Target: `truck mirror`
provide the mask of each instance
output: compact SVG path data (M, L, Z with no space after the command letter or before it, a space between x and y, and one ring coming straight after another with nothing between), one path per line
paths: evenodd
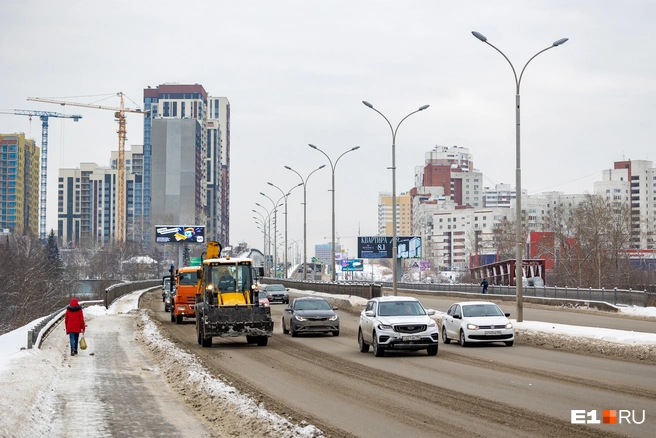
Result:
M203 270L200 269L196 270L196 276L197 280L200 280L202 277L202 271Z

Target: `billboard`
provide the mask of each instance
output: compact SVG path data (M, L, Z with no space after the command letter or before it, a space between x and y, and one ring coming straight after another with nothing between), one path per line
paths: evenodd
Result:
M358 258L393 258L392 254L393 244L393 237L389 236L378 236L364 237L360 236L358 239ZM422 258L422 253L421 238L416 236L402 237L397 237L397 253L396 258Z
M155 226L155 239L156 243L174 243L178 242L187 243L204 243L205 241L204 235L205 231L205 226L177 226Z
M341 261L342 271L363 271L363 261L360 259L344 259Z

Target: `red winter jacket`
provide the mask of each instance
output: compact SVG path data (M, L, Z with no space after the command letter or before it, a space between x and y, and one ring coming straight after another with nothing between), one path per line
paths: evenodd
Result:
M77 299L73 298L69 306L67 307L65 315L65 329L67 334L72 333L79 333L85 331L85 324L83 312L81 308Z

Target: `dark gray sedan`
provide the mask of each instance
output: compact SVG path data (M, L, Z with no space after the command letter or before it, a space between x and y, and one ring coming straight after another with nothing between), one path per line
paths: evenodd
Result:
M335 312L337 308L330 305L325 299L316 297L304 297L294 299L284 311L282 318L282 325L283 333L287 334L291 332L292 337L296 337L301 333L332 333L333 336L339 336L340 324L339 316Z

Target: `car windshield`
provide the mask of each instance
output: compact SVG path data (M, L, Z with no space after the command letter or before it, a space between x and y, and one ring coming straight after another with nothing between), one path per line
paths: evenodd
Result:
M267 296L266 292L262 291L259 291L258 294L258 298L260 299L267 298Z
M294 306L294 310L331 310L332 308L330 304L326 301L322 300L303 300L301 301L297 301Z
M425 315L425 311L419 302L415 301L400 301L396 302L384 302L379 304L379 316L395 316L418 315Z
M463 317L485 317L500 316L504 316L504 314L499 307L493 304L477 304L473 305L463 305Z
M270 285L266 287L267 292L268 291L285 291L285 287L282 285Z
M195 272L194 274L190 273L182 273L180 274L179 275L180 279L179 281L180 285L196 285L197 283L196 276Z

